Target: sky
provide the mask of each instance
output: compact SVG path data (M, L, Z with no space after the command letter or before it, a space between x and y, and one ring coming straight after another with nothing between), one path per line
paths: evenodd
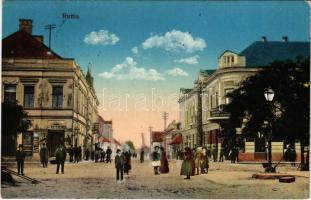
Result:
M288 36L289 41L309 41L309 8L307 2L289 1L184 1L59 1L12 1L6 0L3 5L2 39L18 30L18 18L33 19L33 34L44 36L44 42L48 45L48 31L43 28L48 24L55 24L56 28L52 30L51 48L61 56L67 58L74 58L85 73L89 65L94 77L94 86L100 102L99 113L106 120L113 120L114 137L122 142L132 140L137 147L141 146L141 133L145 133L145 141L149 145L149 134L148 127L152 126L154 131L161 131L165 127L161 116L164 111L169 113L167 124L174 120L179 121L178 101L179 89L192 87L200 69L216 69L219 55L227 49L239 53L249 45L264 36L270 41L280 41L283 36Z

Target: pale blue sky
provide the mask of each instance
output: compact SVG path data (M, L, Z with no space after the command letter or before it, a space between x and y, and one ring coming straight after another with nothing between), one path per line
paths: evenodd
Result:
M33 20L33 33L37 35L44 35L45 43L48 44L48 31L43 28L47 24L56 24L57 28L53 30L52 41L52 49L64 57L74 58L82 67L85 71L89 62L93 65L92 69L95 79L95 88L100 99L103 87L120 94L125 91L133 94L138 91L147 93L152 88L157 88L164 95L173 92L177 93L180 87L191 87L200 69L213 69L217 67L217 58L223 51L228 49L236 52L240 52L254 41L260 40L261 36L265 36L271 41L281 40L282 36L288 36L290 41L309 41L309 9L306 2L290 1L237 1L233 2L223 1L174 1L170 2L162 1L30 1L12 1L6 0L3 4L3 38L18 30L18 18L29 18ZM87 44L84 40L87 35L94 31L98 34L101 29L107 37L101 44L94 45L96 41L92 37L94 44ZM112 68L125 61L128 56L137 64L125 63L121 70L112 73ZM183 59L196 56L198 63L192 65L176 61ZM79 15L79 19L68 19L64 21L62 17L63 13ZM152 80L140 79L139 75L133 76L126 74L134 69L133 73L139 71L142 75ZM132 78L132 80L116 80L117 76L123 69L127 79ZM149 42L152 48L143 48L143 43L151 36L154 40ZM190 46L180 46L180 38L186 38ZM109 80L98 75L105 72L113 76ZM131 50L134 46L138 47L138 54L134 54ZM180 71L167 72L177 67ZM169 46L164 42L171 41L173 46ZM148 124L143 124L143 130L147 128ZM172 76L173 74L185 76ZM162 78L166 80L153 80ZM109 111L106 116L110 116Z

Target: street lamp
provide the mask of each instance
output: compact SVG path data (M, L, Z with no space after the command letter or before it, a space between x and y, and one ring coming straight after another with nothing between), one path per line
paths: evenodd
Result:
M272 129L268 132L267 138L268 142L268 166L265 171L268 172L275 172L275 168L272 167L272 148L271 144L272 138ZM264 92L264 95L267 102L272 102L275 94L274 92L271 88L267 88ZM270 128L272 128L271 124L271 121L270 124Z

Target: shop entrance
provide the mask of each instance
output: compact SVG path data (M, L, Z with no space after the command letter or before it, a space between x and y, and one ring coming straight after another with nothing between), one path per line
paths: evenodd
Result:
M57 147L61 144L65 145L64 144L64 131L48 131L47 144L47 146L49 151L49 155L52 156L56 156L54 155Z

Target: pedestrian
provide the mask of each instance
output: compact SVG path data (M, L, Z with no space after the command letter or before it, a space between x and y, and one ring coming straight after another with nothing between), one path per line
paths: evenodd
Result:
M214 163L215 162L217 162L217 156L218 152L216 146L217 145L213 145L212 154Z
M80 145L78 148L78 157L79 161L82 161L82 149Z
M18 149L16 152L16 160L17 162L18 176L19 174L24 175L24 162L26 154L25 153L22 147L22 144L19 144Z
M89 160L90 152L88 148L87 148L85 152L85 159L88 161Z
M115 159L116 176L117 183L121 183L123 180L124 163L124 155L122 154L120 149L117 149Z
M211 148L209 147L207 147L207 156L209 160L211 157Z
M164 148L165 147L161 147L160 149L161 151L160 166L160 173L169 173L169 166L167 157L166 152Z
M219 162L224 162L224 148L225 147L221 146L220 153Z
M140 153L140 163L143 163L144 161L144 150L142 149Z
M237 148L233 147L232 148L230 151L229 155L231 162L231 163L235 163L236 159L236 149Z
M208 148L204 147L202 149L201 165L201 174L207 174L208 172L209 165L209 161L207 155L207 149Z
M296 158L296 152L295 148L291 147L290 148L290 158L291 166L295 166Z
M152 156L153 162L152 160L152 165L154 168L154 173L155 175L159 175L159 168L161 165L160 159L159 146L155 146L154 149L153 154L152 152Z
M197 147L196 152L194 157L195 159L195 168L197 172L196 174L199 175L199 171L201 170L199 170L201 166L201 162L202 158L201 159L202 155L202 149L201 147Z
M55 152L56 158L57 167L56 174L60 173L59 172L59 168L61 164L61 171L63 175L64 173L64 165L66 158L66 150L65 148L61 143L56 150Z
M128 150L124 152L124 173L128 175L130 170L132 169L131 166L131 154L129 150Z
M104 150L101 148L100 154L101 158L100 156L100 162L104 162L105 160L105 154L106 154Z
M193 168L192 161L193 161L192 152L190 148L188 147L185 148L185 149L183 162L182 162L180 175L184 175L187 177L184 179L190 179L190 175L191 176L193 171L192 166Z
M73 149L74 161L74 163L78 163L79 161L78 148L76 145Z
M93 150L91 150L91 160L94 161L95 157L95 151Z
M45 143L42 143L40 150L40 159L41 163L43 166L43 168L47 168L48 160L49 156L48 154L48 150Z
M111 164L111 157L112 151L108 145L108 147L106 151L106 163L110 162Z
M70 145L72 146L68 149L69 157L69 161L72 162L73 162L74 150L73 145Z

